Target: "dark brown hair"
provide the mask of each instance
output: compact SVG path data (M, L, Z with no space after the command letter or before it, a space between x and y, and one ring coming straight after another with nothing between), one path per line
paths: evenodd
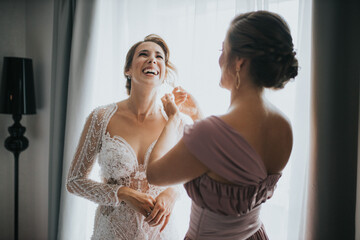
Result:
M274 13L266 11L257 11L241 14L234 18L227 33L227 39L230 49L227 61L229 63L237 57L250 59L250 73L254 81L257 86L278 89L283 88L290 79L296 77L298 72L298 62L295 56L296 54L293 48L293 44L292 39L288 25L282 17Z
M136 49L139 45L145 42L153 42L160 46L164 52L165 56L165 60L164 58L166 70L165 75L165 79L168 84L173 85L173 81L175 80L176 72L177 72L175 66L169 61L170 53L169 49L165 41L159 36L155 34L151 34L147 36L146 36L143 41L140 41L134 44L129 50L126 57L126 60L124 68L124 75L127 80L126 85L128 95L130 95L131 89L131 78L125 74L130 69Z

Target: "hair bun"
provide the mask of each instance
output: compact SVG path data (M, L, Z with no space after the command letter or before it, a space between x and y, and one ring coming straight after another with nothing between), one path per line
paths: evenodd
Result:
M255 84L261 87L271 88L276 89L283 88L290 79L296 77L298 72L298 61L295 57L296 53L293 49L293 43L289 27L283 18L277 14L266 11L258 11L254 12L250 12L238 15L232 22L228 32L226 41L229 43L231 51L227 60L228 62L233 61L235 57L242 58L246 58L251 60L250 67L250 73Z
M292 78L295 78L298 74L298 61L296 57L295 58L296 53L297 52L293 51L287 56L287 62L285 63L284 70L284 78L288 80Z

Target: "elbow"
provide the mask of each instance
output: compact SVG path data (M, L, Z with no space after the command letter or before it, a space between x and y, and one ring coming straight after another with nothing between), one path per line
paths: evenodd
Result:
M154 171L152 167L150 166L152 165L149 165L146 171L146 176L149 183L150 184L155 185L159 185L155 173L154 175Z
M66 188L69 193L74 193L72 181L68 180L66 183Z
M167 186L167 185L158 173L157 175L154 170L148 168L146 173L147 179L150 185L151 184L157 186Z

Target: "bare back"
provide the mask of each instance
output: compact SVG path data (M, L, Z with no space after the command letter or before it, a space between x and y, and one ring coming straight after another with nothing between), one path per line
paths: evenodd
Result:
M260 156L267 170L268 174L280 173L286 165L289 159L292 148L292 133L291 126L288 120L284 117L280 111L276 109L273 105L269 104L265 107L261 107L237 109L227 114L220 117L222 120L242 135L245 139ZM230 183L225 179L211 171L207 174L214 179L221 182Z

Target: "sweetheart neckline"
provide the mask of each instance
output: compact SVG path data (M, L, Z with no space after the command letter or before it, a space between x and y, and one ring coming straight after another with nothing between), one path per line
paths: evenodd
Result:
M158 140L154 140L149 146L146 150L146 151L143 158L143 163L140 163L138 158L132 146L122 137L118 135L113 135L112 137L108 131L107 133L106 131L105 136L113 140L117 140L125 145L132 154L134 158L135 159L138 166L147 166L148 155L150 150L154 145L157 141Z

